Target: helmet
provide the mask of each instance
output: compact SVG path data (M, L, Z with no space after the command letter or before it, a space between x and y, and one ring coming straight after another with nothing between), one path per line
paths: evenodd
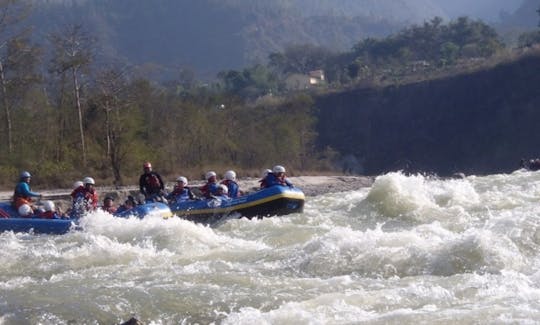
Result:
M43 205L46 212L47 211L55 211L55 205L53 201L45 201Z
M228 170L230 171L225 172L224 177L225 179L230 180L231 180L231 181L236 179L236 173L232 170Z
M146 162L143 164L143 168L152 168L152 166L150 162Z
M22 204L18 209L19 216L20 215L24 217L31 215L33 212L32 208L27 204Z
M93 178L89 177L85 177L83 180L83 182L85 185L88 184L95 185L95 182Z
M221 189L224 194L227 194L228 192L228 187L226 185L222 184L220 184L218 188L219 189Z
M81 181L77 181L73 183L73 189L76 189L84 185L85 184Z
M275 167L274 165L272 172L275 173L285 173L286 171L284 167L280 165L276 165Z
M182 182L184 185L185 187L188 183L188 181L186 177L182 176L179 177L175 180L178 182Z
M205 177L206 177L207 180L211 178L211 177L215 177L217 176L215 172L214 171L210 171L208 172L207 172Z
M262 172L262 177L266 177L268 174L272 172L272 171L271 169L267 169Z
M20 178L31 178L31 174L27 171L23 171L20 176Z

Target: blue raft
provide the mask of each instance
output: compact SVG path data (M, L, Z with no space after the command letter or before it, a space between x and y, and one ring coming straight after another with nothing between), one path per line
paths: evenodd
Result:
M137 205L132 209L112 214L116 217L126 218L133 217L143 218L149 215L155 215L164 218L168 218L173 215L168 205L164 203L158 202L150 202L145 204Z
M281 186L272 186L247 195L232 199L221 199L217 198L206 200L187 201L178 203L172 203L169 205L172 212L179 217L196 222L208 224L216 222L230 215L249 218L258 217L276 216L303 212L305 196L301 189L295 187Z
M20 217L18 213L9 202L5 202L0 204L0 232L8 231L19 232L29 232L51 234L63 234L69 232L67 231L77 226L73 220L65 219L52 219L26 218Z
M0 203L0 232L8 231L19 232L30 232L44 234L64 234L73 229L80 229L78 222L79 218L75 216L70 219L51 219L29 218L21 218L10 203ZM159 216L165 218L172 216L171 211L167 205L163 203L156 202L139 205L129 210L114 214L114 216L123 218L134 217L143 218L150 214Z

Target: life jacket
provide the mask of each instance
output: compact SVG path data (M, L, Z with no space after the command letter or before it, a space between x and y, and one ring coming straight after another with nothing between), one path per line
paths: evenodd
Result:
M284 177L279 177L273 173L268 173L268 174L264 180L265 184L265 187L270 187L276 185L291 186L292 184Z
M84 189L83 195L82 199L83 207L86 211L96 210L98 203L98 196L94 189L88 191L85 187Z
M18 196L20 197L14 197L13 204L13 206L17 209L23 205L26 204L31 205L32 199L28 197Z
M177 202L177 203L182 202L188 201L193 199L193 195L188 187L185 187L180 190L179 188L175 187L174 191L169 195L169 198Z
M217 192L218 184L213 182L209 182L199 188L202 194L207 198L211 198L211 196L216 194Z
M152 172L149 173L144 175L144 187L148 195L149 194L155 194L160 192L162 185L162 184L159 178L156 173Z
M17 209L21 206L25 204L29 204L30 205L32 201L31 197L24 194L20 191L20 187L22 182L19 182L15 188L13 196L13 206Z
M241 191L239 189L238 183L232 180L224 180L220 183L227 186L228 190L228 192L227 196L231 198L236 198L240 195L242 195Z
M147 175L146 181L149 187L153 189L162 187L158 177L154 174L153 173L148 176Z
M77 200L77 198L84 197L85 193L85 187L82 185L72 191L70 195L71 196L73 201Z
M45 212L40 212L38 215L39 218L48 219L59 219L59 218L58 214L54 211L43 211Z

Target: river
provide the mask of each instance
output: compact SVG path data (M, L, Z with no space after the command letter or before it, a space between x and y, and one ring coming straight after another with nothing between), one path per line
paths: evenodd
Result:
M259 220L229 220L213 227L204 226L176 218L119 219L99 211L84 218L84 231L74 231L62 236L0 233L0 324L117 324L134 317L146 324L452 324L536 324L540 316L540 172L517 172L506 174L449 179L391 173L377 177L372 185L357 190L307 197L304 213Z

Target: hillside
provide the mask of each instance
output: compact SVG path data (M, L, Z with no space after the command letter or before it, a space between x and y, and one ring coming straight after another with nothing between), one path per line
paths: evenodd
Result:
M431 172L448 175L458 172L481 174L513 171L518 168L520 158L538 157L540 141L538 135L538 122L540 118L540 94L537 88L530 85L540 85L540 51L534 52L515 61L504 63L490 69L440 79L378 89L367 88L345 91L319 97L316 102L319 112L319 147L331 146L348 159L350 169L371 175L398 169Z
M477 0L473 1L467 0L454 0L450 1L446 0L432 0L433 3L441 8L449 18L454 18L465 15L478 18L490 22L499 22L502 16L512 14L521 7L523 3L531 0Z
M540 7L540 0L523 0L521 6L514 11L503 15L501 23L502 25L516 27L524 29L532 29L537 27L540 20L537 11Z
M282 51L287 45L308 43L323 46L335 51L347 50L360 40L369 36L384 36L414 22L419 22L437 15L444 16L443 12L428 0L286 0L264 1L232 0L208 0L188 1L166 0L153 1L139 0L96 0L92 1L76 0L34 0L36 10L32 20L37 39L43 40L49 32L67 24L80 23L99 39L101 60L122 61L137 65L151 63L169 72L171 78L181 68L189 68L208 78L214 77L217 72L227 69L235 69L257 62L265 62L269 53Z

